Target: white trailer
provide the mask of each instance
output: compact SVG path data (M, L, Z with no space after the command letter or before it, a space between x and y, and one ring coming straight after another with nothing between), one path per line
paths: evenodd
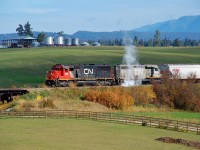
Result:
M161 64L163 65L159 65L159 70L160 68L161 72L168 72L171 76L172 77L176 77L182 79L187 79L195 76L195 77L198 81L200 78L200 65L198 64Z

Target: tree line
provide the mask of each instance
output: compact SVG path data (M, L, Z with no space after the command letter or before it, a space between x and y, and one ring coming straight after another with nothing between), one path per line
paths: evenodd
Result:
M154 37L151 37L153 38L147 40L141 39L139 39L136 35L132 40L132 44L136 46L153 47L160 47L158 46L165 47L172 46L176 47L189 46L200 46L200 40L197 40L186 38L184 40L177 38L173 40L167 39L166 37L162 39L161 39L160 35L160 31L156 29ZM124 46L124 39L120 39L116 38L117 39L110 39L106 40L104 39L100 39L97 41L103 45L108 46ZM92 43L95 41L91 40L88 40L88 43Z
M16 27L16 32L17 32L19 36L33 36L31 25L28 21L24 26L20 24L19 23L19 27L17 29Z

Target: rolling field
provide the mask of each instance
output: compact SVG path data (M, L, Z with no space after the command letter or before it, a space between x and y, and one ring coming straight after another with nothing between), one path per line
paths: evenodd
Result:
M35 48L13 49L0 49L0 78L0 88L36 86L40 84L44 83L47 70L50 70L52 65L59 63L64 64L108 64L113 65L122 63L124 51L124 47L56 47L54 48ZM186 47L182 48L166 47L168 48L154 47L148 48L140 47L142 48L137 48L138 52L138 59L140 64L150 64L173 63L200 63L200 47Z
M85 120L65 119L21 119L0 119L0 128L1 132L0 137L0 145L1 149L9 149L23 150L28 149L32 150L45 149L51 150L58 149L98 149L114 149L118 150L123 149L168 149L172 150L179 149L193 149L185 146L174 144L168 144L156 141L154 139L161 137L170 137L196 141L200 141L200 136L192 133L185 133L153 128L131 125L126 125ZM45 80L45 75L47 71L51 69L51 66L58 63L65 64L108 64L113 65L122 63L124 51L124 47L59 47L55 48L13 49L0 49L0 88L21 87L21 88L26 87L42 86ZM200 64L200 47L175 48L171 47L165 48L146 48L142 47L138 49L138 59L141 64L182 63L196 63ZM97 108L106 111L110 111L109 109L98 105L80 100L82 94L78 93L68 92L69 96L65 93L55 89L50 92L41 91L43 92L36 91L24 96L24 102L19 98L11 103L11 105L17 104L17 102L22 103L34 104L36 96L39 94L44 97L48 95L63 109L84 109L93 111ZM150 112L146 111L142 112L121 112L124 113L132 113L136 115L140 115L188 121L200 122L199 113L181 112L157 112L156 108L154 111ZM55 94L57 93L61 94L62 96ZM21 105L25 107L27 105Z
M1 132L0 136L1 140L0 141L1 149L5 149L10 150L14 149L17 150L36 150L40 149L47 150L71 149L76 150L82 149L83 150L93 149L100 150L108 150L113 149L117 150L148 149L157 150L161 149L166 150L175 150L179 149L183 150L190 149L194 149L188 147L176 144L172 144L164 143L154 140L160 137L166 137L181 138L187 140L198 141L200 140L200 136L195 134L178 132L161 129L152 128L133 125L127 125L111 123L99 122L85 120L65 119L17 119L0 119L0 126Z

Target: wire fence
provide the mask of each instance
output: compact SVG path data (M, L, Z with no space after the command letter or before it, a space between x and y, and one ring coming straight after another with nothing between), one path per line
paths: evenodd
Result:
M0 119L7 118L70 118L83 119L87 119L99 121L110 122L125 124L135 124L144 126L155 127L166 129L183 132L191 132L195 133L200 134L200 123L196 123L186 122L174 120L165 119L149 117L141 116L129 115L112 113L108 113L96 112L86 111L66 110L48 110L46 111L27 111L13 112L9 112L1 111L0 114Z

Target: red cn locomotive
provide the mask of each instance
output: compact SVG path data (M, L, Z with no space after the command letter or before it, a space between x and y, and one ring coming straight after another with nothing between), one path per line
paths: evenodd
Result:
M52 70L47 72L46 79L46 85L51 86L66 86L70 83L85 84L95 85L99 83L100 84L106 85L110 85L114 84L114 81L112 73L112 67L109 65L97 65L93 64L85 65L67 65L57 64L52 67Z

